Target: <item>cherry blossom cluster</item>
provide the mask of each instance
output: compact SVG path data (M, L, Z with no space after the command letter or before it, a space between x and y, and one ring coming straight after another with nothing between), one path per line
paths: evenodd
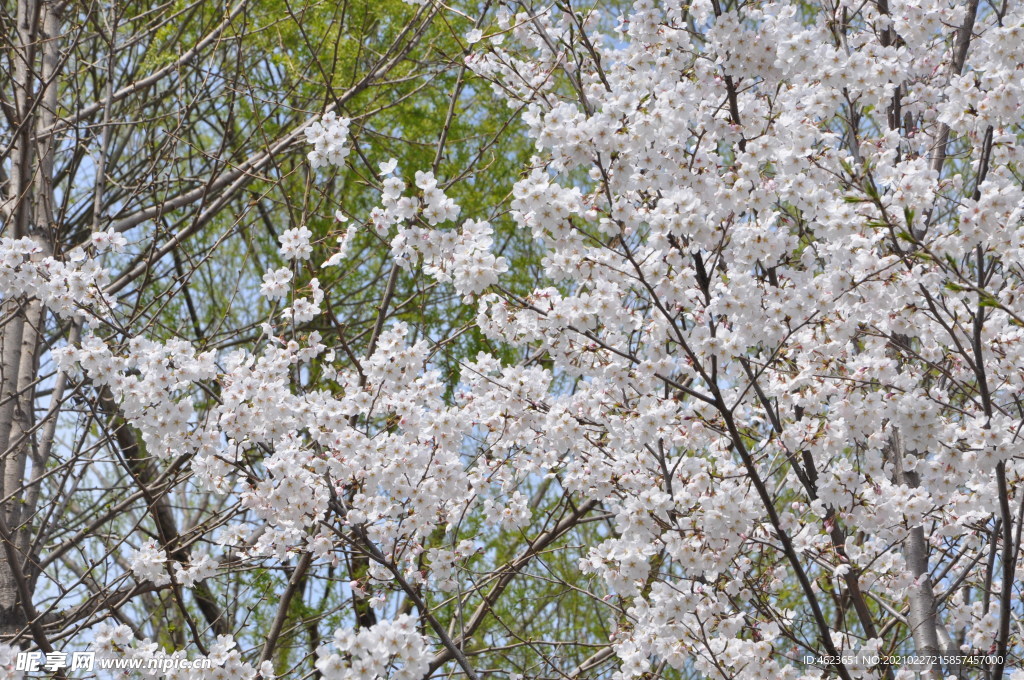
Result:
M259 677L265 680L274 680L272 665L269 661L260 665L259 671L243 659L234 639L226 635L219 636L206 655L187 655L181 650L168 653L156 642L146 639L140 640L135 637L130 627L124 624L114 625L102 623L93 628L94 636L92 647L99 658L141 660L140 669L133 671L138 677L174 680L254 680ZM190 661L188 669L182 664L163 663L165 659L186 659ZM205 668L204 660L209 660L209 668Z
M340 629L335 632L331 647L325 646L317 650L318 658L316 666L326 680L376 680L384 678L391 680L418 680L424 676L429 664L427 640L416 630L416 618L404 614L393 620L382 621L371 627L355 631L348 629Z
M22 680L24 677L24 672L16 669L17 663L18 648L5 643L0 643L0 680Z
M381 205L370 211L369 220L377 234L383 237L388 234L392 226L409 221L416 217L420 217L432 226L456 219L461 211L460 206L444 192L431 171L415 171L415 186L420 190L417 195L409 196L403 195L407 188L406 183L399 177L392 175L396 167L396 162L392 159L380 166L381 174L386 176L382 183Z
M73 371L76 365L87 372L97 386L109 389L125 417L141 431L149 453L161 457L169 457L212 445L211 433L206 434L193 428L196 414L195 399L191 391L195 383L212 378L217 373L214 352L197 353L191 345L181 340L160 343L141 337L132 338L122 357L106 341L91 333L87 333L78 347L66 347L54 352L54 357L64 371Z
M92 257L82 248L76 248L59 259L48 254L43 245L33 238L14 239L3 237L0 241L0 293L4 298L25 297L37 299L49 309L65 319L83 313L82 307L96 305L103 298L99 291L109 283L109 273L96 258ZM93 237L93 244L98 252L111 248L116 250L123 246L125 239L120 234L100 233Z
M322 115L321 121L315 121L305 128L306 141L314 147L307 155L308 159L314 169L326 166L342 166L351 150L349 139L349 128L350 122L349 118L339 117L333 110Z
M309 242L312 234L308 227L304 226L288 230L281 234L279 238L281 245L280 252L283 258L287 260L303 260L308 259L312 252L312 247Z
M493 230L490 224L484 221L465 220L460 233L412 227L401 229L391 243L391 251L397 262L407 266L416 260L416 254L422 258L425 271L438 281L451 282L458 293L467 297L480 293L499 281L500 275L509 270L506 258L492 254Z
M131 553L128 558L131 570L135 577L141 581L152 581L156 586L164 585L170 582L170 577L167 572L165 566L168 559L166 553L158 547L156 541L148 541L139 548Z

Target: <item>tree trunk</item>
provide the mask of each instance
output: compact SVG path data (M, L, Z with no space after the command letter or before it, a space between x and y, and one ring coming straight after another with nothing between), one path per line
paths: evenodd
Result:
M35 582L34 568L29 562L31 533L25 525L33 515L38 494L30 492L25 486L30 460L34 469L42 469L46 462L35 458L34 386L46 312L39 300L9 298L3 301L0 331L0 447L2 458L2 496L5 500L0 512L9 530L20 564L12 563L4 551L0 551L0 636L11 639L26 626L25 605L19 601L16 574L24 575L30 586ZM55 77L59 59L59 20L53 3L46 0L21 0L17 6L14 48L13 100L17 126L11 149L11 171L3 202L4 236L12 238L33 237L46 252L51 241L45 238L53 227L52 145L49 139L37 142L38 131L55 120L57 97Z
M937 603L930 578L928 546L922 526L916 526L911 531L904 548L904 558L915 582L908 590L909 609L907 619L910 626L916 655L927 657L936 657L944 652L939 640ZM906 454L917 455L905 450L902 439L897 429L892 436L891 452L894 464L896 481L916 489L920 484L919 475L914 471L906 470L903 465L903 458ZM916 669L924 680L939 680L943 677L939 664Z

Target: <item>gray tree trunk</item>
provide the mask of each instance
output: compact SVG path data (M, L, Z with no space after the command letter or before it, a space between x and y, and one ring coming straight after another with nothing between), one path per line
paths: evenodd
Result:
M35 380L46 312L37 300L7 299L0 303L0 453L3 471L0 498L5 499L0 512L19 559L11 561L6 550L0 551L0 635L8 639L22 631L26 626L25 606L20 600L16 575L22 575L30 586L35 583L35 568L31 565L28 523L34 514L38 491L25 485L30 461L35 470L41 470L46 462L35 456ZM11 151L12 162L0 216L4 220L3 235L14 238L32 237L46 250L56 227L53 218L52 148L49 140L39 141L38 131L55 122L57 101L56 74L59 61L59 19L54 3L47 0L20 0L17 6L13 61L13 99L17 125Z

